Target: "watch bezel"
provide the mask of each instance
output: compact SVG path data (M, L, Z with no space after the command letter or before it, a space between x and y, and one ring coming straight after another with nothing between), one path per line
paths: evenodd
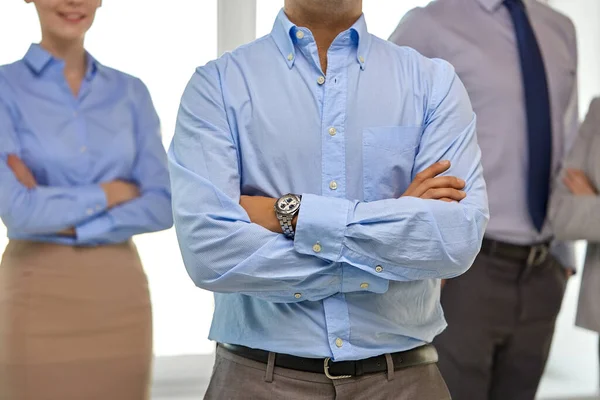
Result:
M301 196L291 193L289 193L282 196L278 199L277 200L275 206L275 210L278 215L287 216L293 216L299 211L301 199ZM284 210L279 207L279 203L284 199L290 197L292 197L296 199L297 206L291 210Z

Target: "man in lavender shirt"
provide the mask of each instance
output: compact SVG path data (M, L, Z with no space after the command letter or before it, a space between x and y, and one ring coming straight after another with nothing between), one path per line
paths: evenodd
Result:
M425 7L415 9L406 15L389 39L397 44L412 47L428 57L442 58L452 63L467 89L478 117L477 130L483 157L484 176L488 186L491 218L481 252L471 270L462 276L447 282L442 291L442 303L449 326L435 342L440 354L440 368L455 400L470 399L517 400L534 398L548 355L556 318L561 305L566 282L575 264L572 245L553 241L553 233L546 220L547 205L552 178L559 171L561 162L578 124L576 71L577 59L575 30L570 20L543 4L533 0L438 0Z

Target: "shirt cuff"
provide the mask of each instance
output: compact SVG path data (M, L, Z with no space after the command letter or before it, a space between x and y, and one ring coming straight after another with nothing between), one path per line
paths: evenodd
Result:
M106 211L107 207L107 201L105 193L103 189L98 185L92 185L80 188L79 197L79 204L82 204L83 208L83 212L85 217L91 218L100 214Z
M348 218L348 213L351 202L345 199L320 196L309 194L303 194L295 234L294 245L295 249L298 253L317 256L317 257L336 262L340 256Z
M379 294L383 294L387 292L389 288L389 280L375 276L369 273L348 264L342 264L342 286L341 291L342 293L363 292L370 292Z
M98 238L102 235L107 233L111 231L113 227L113 223L112 219L110 215L106 213L95 218L81 224L75 228L76 238L78 244L85 244L89 243Z

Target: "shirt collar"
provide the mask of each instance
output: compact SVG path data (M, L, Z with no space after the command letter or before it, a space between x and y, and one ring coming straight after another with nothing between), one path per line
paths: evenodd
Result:
M483 6L484 8L490 12L494 12L497 11L504 2L504 0L479 0L479 1ZM531 5L530 4L530 3L535 0L523 0L524 3L526 7Z
M274 24L271 34L279 50L290 68L293 67L296 57L296 52L294 44L296 39L295 34L299 28L289 20L283 9L279 13ZM362 15L352 26L349 30L352 38L357 45L356 60L364 70L372 38L368 31L364 15Z
M24 61L28 64L35 74L40 75L44 72L49 65L55 63L63 63L63 61L55 58L38 44L32 44L24 57ZM102 65L90 54L86 52L87 60L87 69L85 79L89 81L94 77L99 67Z
M358 42L357 51L357 62L362 66L360 68L364 70L366 62L370 48L372 38L370 34L367 29L367 25L363 14L353 25L350 29L356 36L357 44Z

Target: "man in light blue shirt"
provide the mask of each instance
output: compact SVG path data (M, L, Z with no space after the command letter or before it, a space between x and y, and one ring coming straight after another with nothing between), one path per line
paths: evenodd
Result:
M458 276L469 268L479 250L488 218L487 200L475 130L475 118L466 91L448 62L427 59L410 49L400 47L368 34L360 0L288 0L269 34L196 70L183 96L175 136L169 152L176 230L187 271L197 286L215 292L215 313L209 337L219 343L216 366L206 398L263 398L275 390L280 398L355 398L359 396L405 399L450 398L435 365L438 356L428 343L446 327L439 301L440 279ZM393 381L394 373L405 375Z

